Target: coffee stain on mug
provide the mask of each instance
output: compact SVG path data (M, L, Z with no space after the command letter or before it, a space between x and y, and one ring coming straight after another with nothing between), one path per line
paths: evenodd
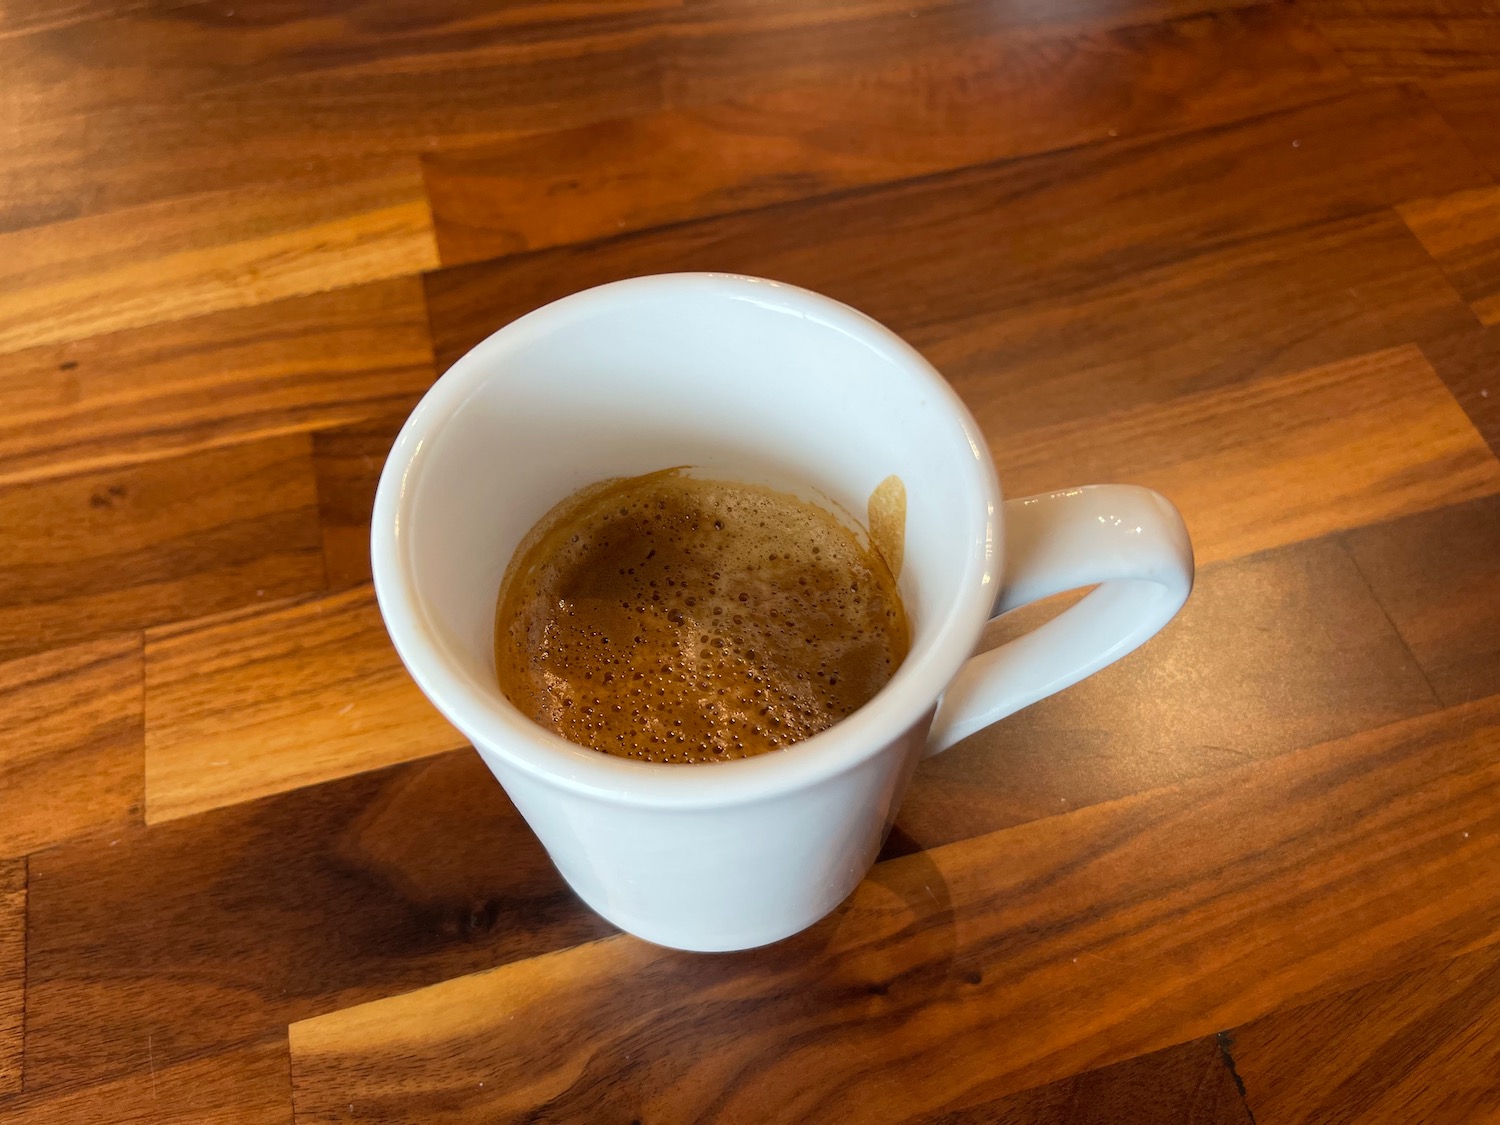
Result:
M867 527L871 543L882 557L894 578L899 579L903 563L907 504L906 490L900 477L892 474L879 483L870 495L867 504Z

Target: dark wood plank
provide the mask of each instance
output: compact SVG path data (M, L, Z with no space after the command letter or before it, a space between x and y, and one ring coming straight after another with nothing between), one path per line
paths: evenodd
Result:
M0 664L0 712L6 716L8 735L0 750L0 855L20 855L61 842L71 836L139 823L143 806L143 703L140 635L130 634Z
M14 656L177 619L320 589L323 574L309 438L296 435L146 464L0 488L0 522L8 531L0 545L0 656Z
M158 1067L282 1031L288 1021L595 938L610 928L577 903L518 814L472 751L466 751L119 834L118 839L68 845L32 857L26 1084L33 1091L78 1087L138 1072L149 1033Z
M440 0L413 10L381 0L354 0L331 12L249 0L230 6L208 2L140 9L124 15L0 40L0 64L11 95L0 109L0 231L98 215L170 198L275 183L276 191L311 191L368 178L445 138L484 139L523 129L656 107L662 100L665 79L659 13L678 6L677 0L631 0L618 4L476 4L469 0Z
M1500 701L1492 700L883 864L835 915L804 934L763 950L712 958L658 949L624 935L295 1023L290 1028L297 1121L407 1120L441 1099L446 1122L739 1119L760 1121L895 1120L1004 1095L1215 1032L1327 992L1429 965L1500 940Z
M22 859L0 859L0 1106L4 1105L4 1096L21 1088L22 1075L26 971L25 951L26 915L26 861Z
M690 109L674 109L519 138L488 149L433 153L423 161L443 263L456 264L659 225L1148 131L1202 127L1350 90L1349 77L1320 36L1308 32L1289 7L1261 6L1127 28L1049 28L1039 31L994 25L965 40L857 73L833 73L824 84L787 88ZM1154 75L1148 90L1137 79L1144 71Z
M320 522L328 584L336 589L371 580L370 523L375 493L384 462L406 417L401 414L317 433L313 439L313 457L317 478Z
M234 1051L176 1062L159 1059L150 1029L132 1035L136 1065L129 1073L109 1081L21 1095L8 1101L0 1099L0 1114L9 1125L204 1125L288 1125L292 1117L287 1043L284 1034Z
M442 718L413 683L390 642L369 585L338 593L166 626L147 632L145 651L145 817L152 824L462 747L468 741Z
M252 188L202 193L0 235L0 353L81 339L89 336L413 274L438 264L430 217L416 161L408 158L380 175L348 182L272 191Z
M1454 296L1394 215L1378 214L1349 222L1369 225L1311 234L1299 229L1286 246L1257 246L1252 239L1431 193L1436 180L1463 186L1488 181L1429 106L1402 90L1381 90L1193 134L1113 143L834 198L791 204L593 243L439 271L426 278L432 325L440 368L508 320L578 288L641 273L687 269L729 270L763 275L815 288L853 304L946 359L974 353L976 325L994 336L1000 310L1039 309L1050 300L1081 321L1098 315L1095 302L1129 296L1131 321L1184 347L1180 320L1138 316L1154 295L1156 276L1128 277L1199 260L1191 285L1232 286L1257 257L1262 271L1280 266L1294 246L1311 258L1328 253L1323 243L1396 227L1448 301ZM1257 336L1278 331L1258 303L1236 311L1219 291L1203 321L1254 316ZM1385 294L1340 278L1343 304L1363 307ZM1151 366L1113 340L1107 350L1115 363L1132 362L1138 374ZM1044 328L1048 356L1068 336L1051 323ZM1304 367L1382 345L1370 343L1299 363ZM1348 316L1342 309L1319 308L1320 321ZM1216 338L1206 351L1234 354ZM1095 402L1111 400L1094 385L1088 394ZM1370 267L1362 263L1354 277L1367 280ZM1088 333L1085 342L1101 348L1097 333Z
M1185 518L1200 566L1323 535L1332 531L1500 491L1500 463L1418 349L1409 345L1287 375L1258 379L1236 386L1183 394L1167 403L1152 403L1006 435L1010 419L983 400L973 405L985 433L995 435L995 461L1010 495L1024 495L1091 481L1121 480L1153 487L1171 497Z
M1490 1122L1500 1117L1500 956L1492 946L1451 961L1265 1017L1233 1032L1233 1054L1258 1125L1350 1125L1403 1125L1410 1122Z
M1500 16L1491 0L1299 0L1298 8L1307 13L1355 72L1368 81L1399 82L1466 71L1500 69Z
M191 194L275 183L280 189L311 190L377 176L396 157L730 96L860 71L896 56L958 43L1000 23L1015 27L1060 22L1119 27L1212 8L1241 6L1240 0L1077 0L1062 5L936 0L820 0L814 3L683 3L679 0L487 5L468 0L440 0L413 9L383 0L351 0L332 13L250 0L232 7L205 2L123 15L0 40L0 66L12 95L0 108L0 230L58 222Z
M1500 105L1500 66L1492 70L1457 74L1423 81L1422 88L1467 145L1496 178L1500 180L1500 131L1494 127L1496 107Z
M910 1125L1254 1125L1217 1039L1206 1037L996 1100L913 1119Z
M1356 563L1445 705L1500 693L1500 504L1494 497L1351 532L1345 540Z
M1150 645L1066 692L1043 701L920 766L887 848L889 854L904 854L1241 765L1429 711L1438 705L1432 691L1348 556L1335 542L1320 541L1202 570L1186 608ZM992 626L991 637L1004 640L1034 626L1050 609Z
M1447 275L1484 324L1492 326L1500 323L1500 187L1472 189L1437 199L1416 201L1403 205L1399 212L1427 250L1442 266Z
M260 437L345 424L369 417L409 410L434 377L420 282L411 278L286 300L97 337L66 345L43 346L0 357L0 483L153 459Z
M1496 376L1500 369L1500 326L1486 328L1472 322L1436 334L1422 343L1423 350L1492 450L1500 454L1500 380Z

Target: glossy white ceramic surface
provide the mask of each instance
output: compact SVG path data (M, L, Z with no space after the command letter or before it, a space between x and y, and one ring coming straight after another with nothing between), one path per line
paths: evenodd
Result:
M810 925L846 897L872 864L919 758L1116 660L1158 630L1182 606L1192 583L1192 552L1174 508L1149 490L1105 485L1001 505L990 456L972 419L943 379L910 346L870 319L825 297L773 282L725 275L687 274L639 278L576 294L520 318L478 345L439 379L408 420L385 466L375 504L371 549L377 597L393 641L418 685L478 749L578 894L604 917L647 940L690 950L728 950L772 942ZM786 751L706 767L663 766L620 759L579 748L536 726L513 708L494 684L493 609L504 570L520 537L557 501L594 481L680 465L731 478L799 483L859 515L876 484L894 473L906 486L908 510L901 590L913 625L911 653L872 703L833 728ZM990 616L1053 592L1097 582L1100 589L1032 636L969 660ZM1014 559L1000 582L1005 548Z

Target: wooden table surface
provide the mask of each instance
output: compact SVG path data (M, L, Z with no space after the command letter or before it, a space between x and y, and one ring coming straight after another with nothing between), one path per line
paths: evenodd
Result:
M0 1119L8 1123L638 1122L1213 1123L1500 1121L1500 172L1500 3L1490 0L618 0L327 0L0 0ZM1197 542L1199 586L1178 621L1121 664L923 764L882 862L835 916L780 946L722 957L670 953L616 933L574 899L473 751L421 698L394 656L372 600L366 548L372 487L397 425L437 373L480 337L546 300L611 278L684 268L743 271L803 284L854 304L904 334L945 373L984 427L1010 495L1103 479L1147 483L1177 500Z

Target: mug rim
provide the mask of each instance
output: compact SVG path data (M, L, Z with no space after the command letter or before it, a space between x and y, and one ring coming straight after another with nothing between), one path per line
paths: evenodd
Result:
M371 551L374 592L386 629L409 674L436 708L487 758L493 757L561 788L622 804L695 809L745 804L804 789L859 766L924 719L975 647L996 601L1002 552L999 484L986 443L976 423L952 387L912 346L874 319L836 300L790 284L736 274L703 272L644 275L589 288L550 302L506 324L470 349L434 382L403 425L382 469L372 514ZM689 766L626 759L579 746L540 726L511 705L496 688L493 697L476 691L465 674L457 670L425 614L401 535L402 516L409 510L425 456L442 429L480 387L505 369L497 360L512 347L603 305L634 297L702 296L706 292L807 315L889 356L908 377L921 381L934 401L943 403L968 442L974 481L988 508L978 531L965 546L962 588L944 618L932 624L937 641L915 665L909 656L886 685L863 707L820 733L784 748L743 759Z

